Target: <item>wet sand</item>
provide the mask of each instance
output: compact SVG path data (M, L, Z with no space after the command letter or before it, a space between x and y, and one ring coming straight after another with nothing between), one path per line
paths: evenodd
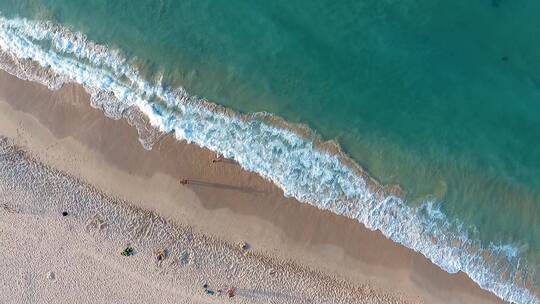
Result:
M151 151L144 150L138 140L136 130L123 120L116 121L106 118L101 111L91 108L89 97L80 86L68 85L54 93L41 85L22 81L1 71L0 76L0 134L15 139L15 143L42 162L87 182L111 196L127 201L140 208L155 212L173 222L191 227L196 231L233 244L248 242L255 253L285 261L291 261L302 266L374 291L410 302L431 303L500 303L495 296L481 289L463 273L452 275L439 269L422 256L390 241L378 232L368 230L358 222L285 198L281 190L255 174L246 172L232 162L211 162L217 155L207 150L177 141L170 136L163 137ZM181 179L189 179L187 186L180 183Z

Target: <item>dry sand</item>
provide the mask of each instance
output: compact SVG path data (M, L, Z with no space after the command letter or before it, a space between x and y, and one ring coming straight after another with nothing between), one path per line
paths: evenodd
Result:
M0 226L4 249L0 253L0 270L4 275L0 281L0 303L209 303L213 302L260 303L355 303L361 300L367 303L400 303L396 298L376 293L364 286L355 286L342 280L337 280L322 273L306 269L292 263L286 263L258 254L254 251L198 234L188 227L173 223L153 213L129 206L126 202L108 197L94 188L74 178L35 162L5 139L0 138ZM120 254L127 245L134 249L134 255L124 256ZM206 290L215 294L208 295Z
M293 278L296 274L299 279L304 271L321 274L312 278L322 286L351 286L367 299L382 299L415 303L498 303L496 297L482 290L464 274L451 275L439 269L422 256L388 240L378 232L369 231L359 223L284 197L280 190L255 174L246 172L233 163L225 162L211 163L215 156L212 152L165 137L150 151L144 150L138 141L136 131L124 121L116 121L106 118L101 112L90 107L89 97L79 86L69 85L54 93L40 85L22 81L2 72L0 76L0 134L10 138L39 161L88 183L110 196L167 219L169 225L188 227L197 234L208 236L225 244L238 244L245 241L250 244L253 255L270 259L277 265L295 265L304 270L289 274ZM117 253L116 247L94 261L96 270L108 263L121 273L125 266L114 257L106 255ZM11 224L2 227L13 227L17 221L44 222L42 217L30 219L8 216L0 213L0 219ZM140 289L162 284L152 276L145 274L143 266L137 274L145 280ZM63 237L65 228L51 219L49 224L37 229L57 231L57 237ZM85 243L80 231L72 231L70 235L80 247ZM197 290L187 303L206 300L201 290ZM181 185L178 181L185 178L191 181L188 185ZM75 257L66 253L66 260ZM4 244L5 233L0 239ZM337 285L327 282L342 282ZM259 263L253 261L240 263Z

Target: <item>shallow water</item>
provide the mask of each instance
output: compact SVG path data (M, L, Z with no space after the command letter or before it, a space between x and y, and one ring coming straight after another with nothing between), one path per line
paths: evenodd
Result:
M91 40L122 50L132 63L144 71L146 79L160 80L174 87L181 85L190 92L243 113L266 111L284 118L288 121L306 124L327 140L336 140L352 158L383 184L400 184L406 192L409 206L419 206L428 201L440 202L440 211L467 229L470 238L480 241L483 247L506 248L505 254L525 256L529 265L539 265L540 258L540 89L540 20L537 16L540 6L538 1L479 1L475 3L439 1L366 1L337 5L329 1L274 1L270 3L195 1L176 3L172 1L16 1L0 0L0 9L8 16L18 15L34 19L51 20L86 34ZM529 273L537 279L536 266L529 266Z

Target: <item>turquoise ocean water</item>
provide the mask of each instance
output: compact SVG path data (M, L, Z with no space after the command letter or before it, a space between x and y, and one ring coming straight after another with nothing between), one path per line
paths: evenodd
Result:
M536 303L540 284L540 105L540 2L535 0L415 1L363 0L359 1L295 0L256 1L80 0L0 0L0 10L6 19L23 18L36 21L49 21L85 35L89 40L119 51L130 66L136 67L148 83L161 82L166 88L184 87L189 94L202 97L240 113L268 112L293 123L305 124L323 139L336 141L348 156L384 185L398 184L404 189L406 206L421 213L429 213L443 235L466 231L466 238L475 244L459 254L473 253L476 247L490 250L479 264L487 263L496 278L532 293L528 298L502 284L484 284L486 288L505 298L521 303ZM399 239L410 230L399 229L386 235L410 247L416 247ZM435 263L450 271L470 268L445 266L444 257ZM43 48L53 48L41 37L32 37ZM245 167L261 173L252 159ZM458 247L464 238L456 237L457 242L450 242ZM269 178L281 185L286 180ZM485 275L475 281L489 280ZM163 112L154 107L154 114ZM290 144L291 152L298 146Z

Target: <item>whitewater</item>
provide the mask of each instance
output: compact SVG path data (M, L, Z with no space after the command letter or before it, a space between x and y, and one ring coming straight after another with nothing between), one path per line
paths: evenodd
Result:
M244 169L258 174L279 186L286 195L308 204L357 220L371 230L379 230L390 239L420 253L449 273L464 272L484 289L489 290L504 300L516 303L540 303L539 299L527 288L527 262L513 244L492 244L484 246L472 237L474 227L466 227L457 220L448 218L438 207L441 202L427 201L418 207L409 207L403 199L378 186L373 188L373 182L349 159L341 152L328 149L313 132L300 132L266 113L247 115L238 114L191 95L182 88L170 88L158 82L145 79L121 52L90 41L82 34L52 23L15 18L0 17L0 67L20 78L41 83L54 90L66 83L79 83L92 95L92 106L101 110L109 117L116 119L126 118L138 129L142 145L150 150L155 139L145 122L161 133L173 134L176 138L212 150L226 158L234 159ZM142 114L144 119L134 119L136 113Z

